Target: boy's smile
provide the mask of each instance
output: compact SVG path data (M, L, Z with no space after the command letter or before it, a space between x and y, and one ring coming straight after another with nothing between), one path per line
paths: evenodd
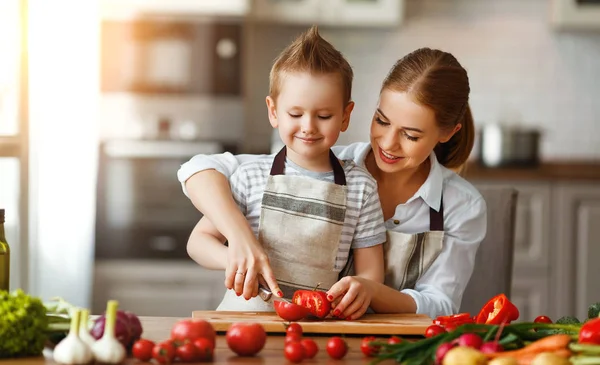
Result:
M350 114L354 105L351 101L344 109L343 91L341 78L337 73L317 74L312 74L308 72L285 73L281 79L281 90L276 100L270 97L266 99L271 125L278 130L281 138L287 147L287 156L295 163L304 168L317 171L330 171L329 150L337 141L339 134L348 128Z

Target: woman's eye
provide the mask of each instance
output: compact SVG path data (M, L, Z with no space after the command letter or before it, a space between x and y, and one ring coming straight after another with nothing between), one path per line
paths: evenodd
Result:
M415 137L410 135L406 133L404 133L404 136L409 140L415 142L419 140L419 137Z
M383 121L383 120L378 117L376 117L376 122L381 125L384 126L386 126L390 124Z

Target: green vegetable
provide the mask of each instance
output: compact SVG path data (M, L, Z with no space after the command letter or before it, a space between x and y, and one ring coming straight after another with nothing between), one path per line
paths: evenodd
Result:
M600 316L600 302L599 302L591 304L588 308L588 319L591 319L596 318Z
M580 324L581 322L576 317L572 316L563 316L556 321L557 324Z
M65 327L64 322L69 322L68 316L54 316L48 310L42 301L38 298L29 295L18 289L12 292L0 291L0 358L6 358L30 356L37 356L41 354L47 339L49 332L59 333L68 331L68 326Z

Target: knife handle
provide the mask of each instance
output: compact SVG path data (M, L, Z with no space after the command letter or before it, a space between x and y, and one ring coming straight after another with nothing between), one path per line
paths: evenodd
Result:
M258 295L266 302L270 300L272 296L272 292L263 286L261 285L259 285Z

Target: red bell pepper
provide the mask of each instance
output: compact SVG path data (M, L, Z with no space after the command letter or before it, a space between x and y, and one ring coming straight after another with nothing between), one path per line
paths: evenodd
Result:
M507 324L519 318L519 312L516 306L503 294L499 294L488 301L483 307L477 316L476 323L483 324L500 324L505 323Z
M580 330L579 335L579 343L600 345L600 318L596 318L590 320L583 325Z
M309 309L311 314L317 317L322 318L326 317L330 313L331 309L331 302L327 298L326 292L317 290L299 290L295 291L292 298L292 302L305 308Z
M439 316L432 322L435 324L440 326L445 327L450 324L456 327L463 324L472 323L476 322L471 317L469 313L459 313L459 314L444 316Z

